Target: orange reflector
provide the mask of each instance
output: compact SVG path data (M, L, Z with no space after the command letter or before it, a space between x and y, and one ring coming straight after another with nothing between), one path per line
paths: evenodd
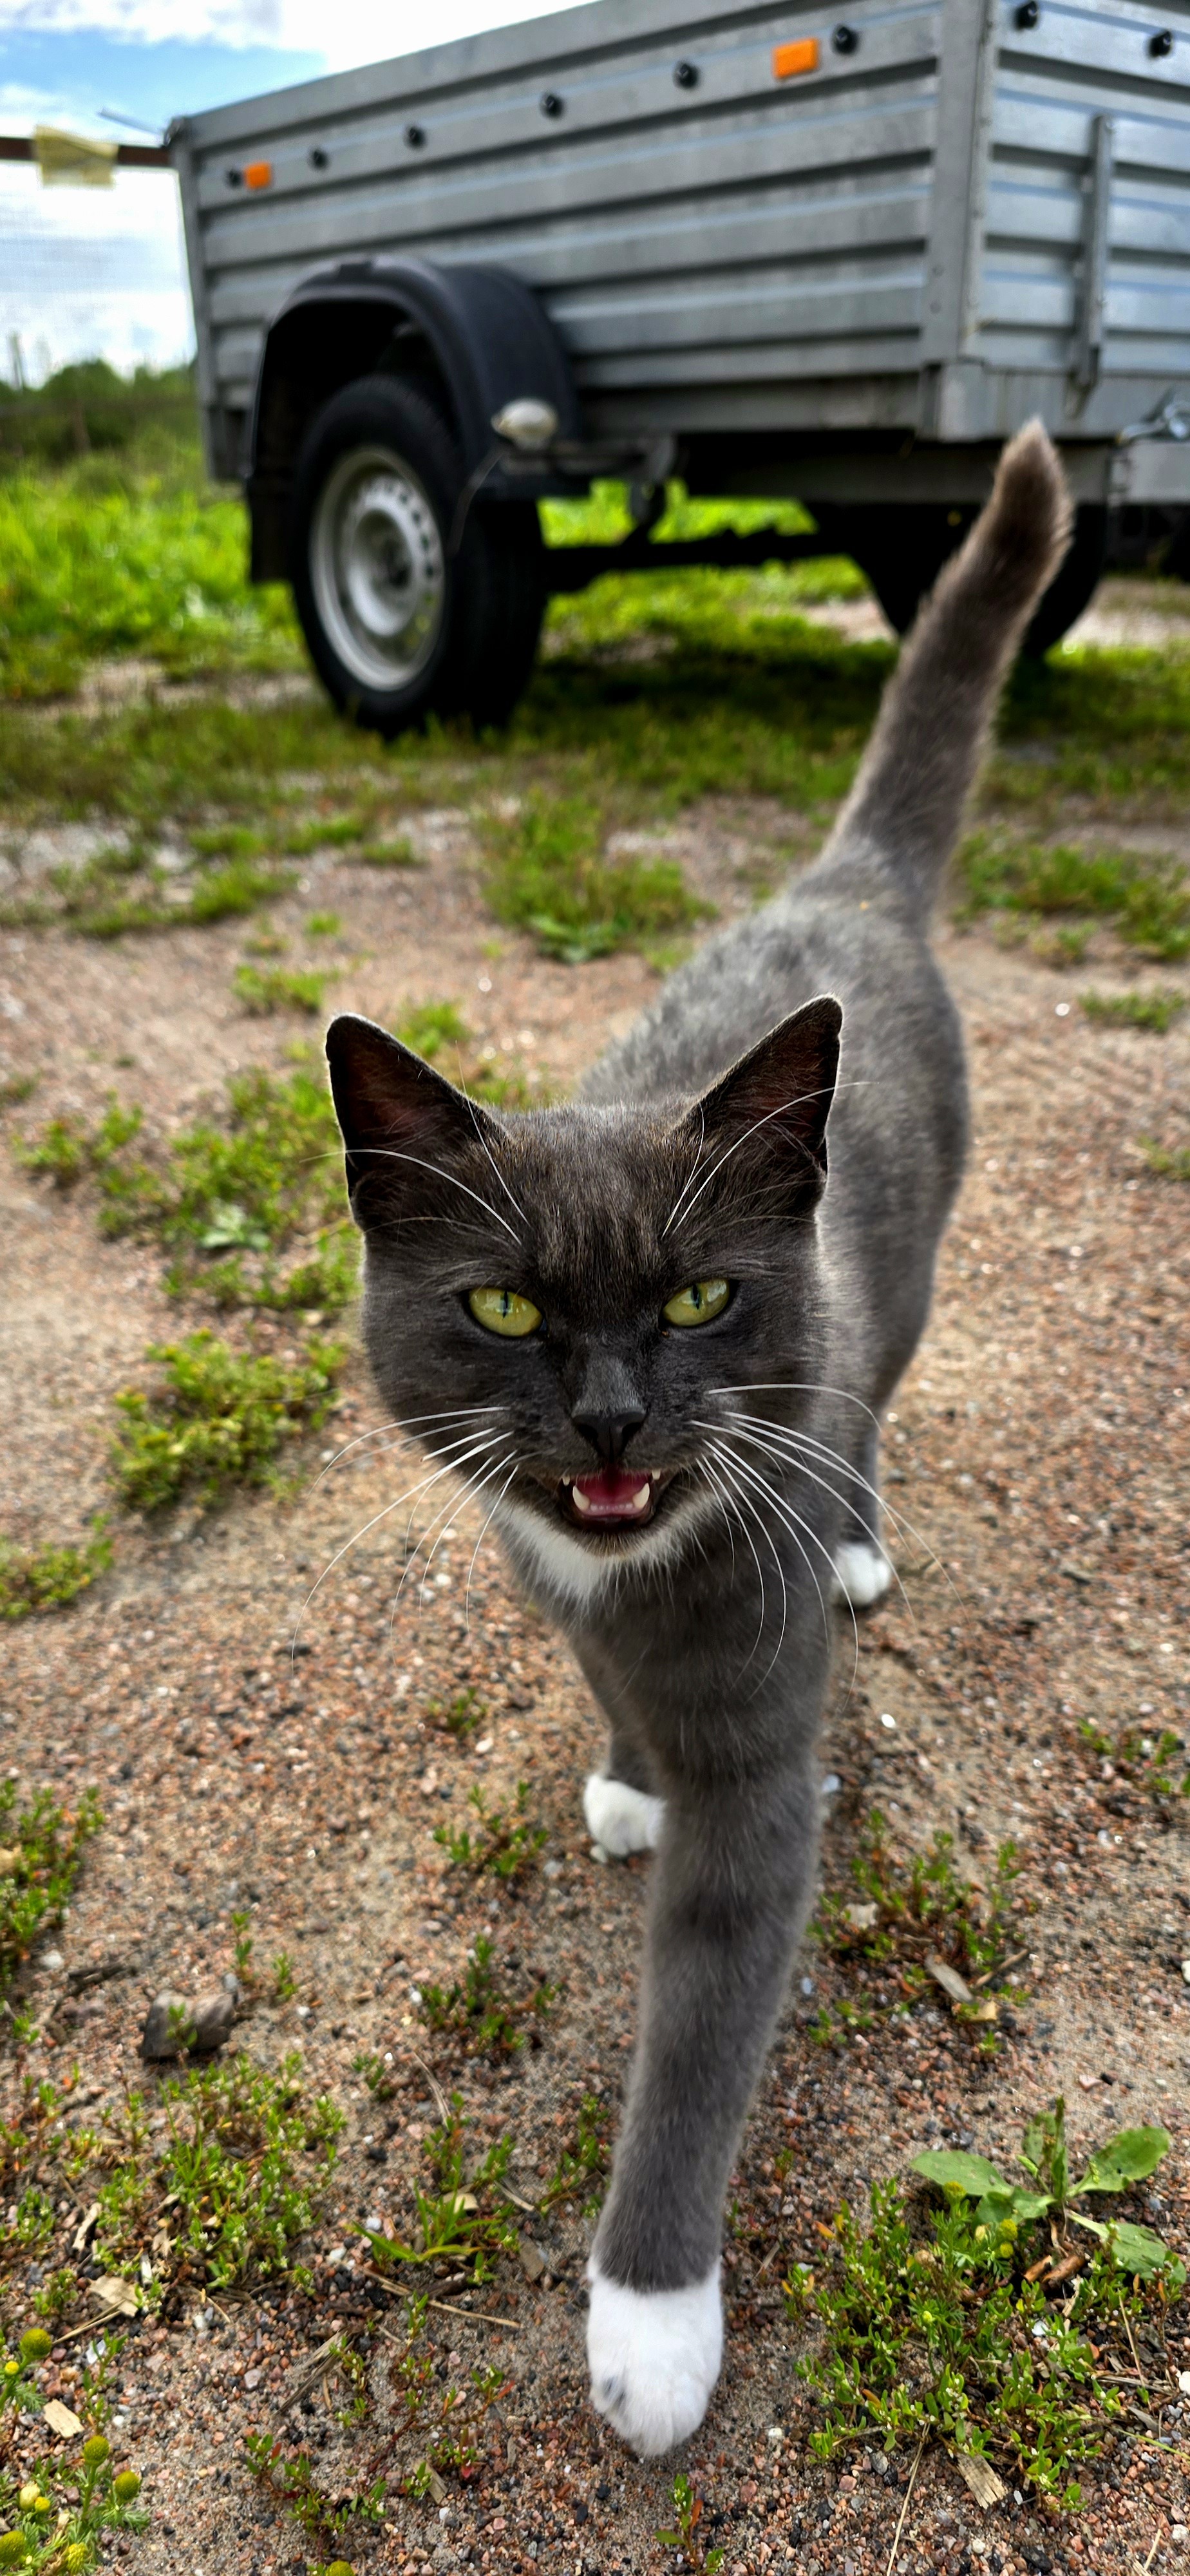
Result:
M781 80L812 72L819 67L819 43L817 38L807 38L776 46L773 51L772 64L774 77Z
M244 183L251 190L261 190L271 185L273 178L273 164L269 161L263 160L246 165L244 172Z

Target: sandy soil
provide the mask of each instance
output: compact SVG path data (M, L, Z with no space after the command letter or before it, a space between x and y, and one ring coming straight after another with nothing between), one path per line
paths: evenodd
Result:
M584 2223L531 2211L585 2091L614 2110L630 2045L646 1865L597 1867L583 1833L578 1795L600 1731L570 1658L503 1575L466 1513L445 1528L428 1585L399 1590L405 1512L375 1522L309 1598L315 1580L399 1491L399 1464L368 1445L331 1455L380 1418L357 1360L300 1498L121 1530L114 1571L70 1612L4 1634L0 1725L21 1790L99 1782L108 1816L54 1957L38 1960L31 1990L46 2036L27 2061L34 2075L78 2061L93 2100L144 2082L136 2047L147 2001L165 1984L193 1995L230 1967L233 1907L251 1908L257 1958L292 1952L297 1998L249 2013L241 2037L268 2064L293 2044L348 2116L336 2189L313 2238L317 2293L221 2303L138 2329L124 2351L119 2436L146 2477L145 2568L263 2576L312 2563L303 2539L244 2470L241 2438L253 2427L316 2439L322 2479L361 2488L388 2457L384 2358L400 2312L368 2304L356 2228L385 2209L433 2111L426 2061L487 2133L511 2128L526 2250L482 2296L447 2287L434 2345L452 2374L495 2360L507 2376L479 2480L436 2505L395 2501L375 2542L346 2544L354 2566L632 2571L661 2565L674 2465L639 2466L588 2412L582 2363ZM943 1256L933 1323L890 1423L887 1460L903 1591L854 1633L840 1616L836 1686L823 1749L826 1880L844 1885L859 1818L877 1798L905 1849L947 1826L973 1876L1008 1833L1024 1853L1028 1992L989 2063L941 2007L833 2053L811 2042L810 2017L845 1984L824 1955L806 1952L740 2156L740 2207L768 2218L785 2261L814 2255L817 2222L930 2142L1012 2153L1027 2115L1063 2090L1079 2142L1152 2119L1173 2130L1162 2223L1184 2248L1190 2195L1190 1833L1108 1776L1079 1731L1083 1719L1190 1730L1190 1602L1185 1551L1190 1381L1186 1193L1148 1171L1136 1139L1186 1140L1190 1040L1089 1026L1068 979L1028 950L946 930L939 942L969 1030L976 1117L972 1166ZM725 2376L685 2465L706 2497L728 2570L859 2576L885 2570L1172 2569L1186 2564L1186 2468L1139 2422L1089 2480L1089 2511L1061 2525L1019 2497L984 2514L941 2453L883 2465L875 2451L820 2469L774 2267L732 2242ZM5 1266L0 1527L23 1542L77 1533L102 1500L111 1394L177 1324L151 1248L100 1241L88 1190L59 1194L0 1159ZM7 1119L15 1131L121 1091L163 1125L189 1120L235 1066L281 1058L293 1025L245 1021L229 997L240 926L105 946L34 933L0 940L1 1071L38 1070L38 1098ZM563 969L493 929L477 900L460 816L420 818L426 870L403 881L319 860L276 915L294 933L313 900L345 916L334 999L384 1018L418 998L455 996L474 1031L565 1083L642 1003L654 979L634 956ZM563 1991L544 2045L496 2076L450 2057L416 2022L410 1988L454 1973L484 1927L502 1965L548 1975ZM526 1779L550 1837L524 1898L477 1895L431 1838L478 1778L494 1794ZM779 816L724 806L693 816L666 842L725 909L744 903ZM341 2322L373 2320L375 2417L342 2435L317 2398L292 2400L294 2365ZM436 1730L431 1707L471 1684L486 1706L481 1752ZM398 2091L379 2111L352 2070L358 2050L392 2051ZM1099 936L1092 979L1104 989L1145 980ZM115 1958L122 1970L69 2004L70 1969ZM794 2153L782 2200L771 2159L782 2144Z

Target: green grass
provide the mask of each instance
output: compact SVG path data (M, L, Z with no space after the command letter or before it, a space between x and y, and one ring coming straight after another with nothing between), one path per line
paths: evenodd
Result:
M801 2369L824 2415L810 2447L828 2461L856 2440L902 2445L930 2441L985 2460L1056 2507L1075 2509L1081 2501L1079 2469L1100 2455L1124 2406L1116 2381L1138 2379L1133 2328L1160 2340L1166 2307L1184 2285L1185 2271L1158 2238L1124 2218L1091 2219L1073 2205L1088 2193L1117 2195L1152 2172L1170 2143L1162 2130L1123 2132L1092 2157L1081 2181L1070 2180L1061 2102L1028 2130L1021 2154L1029 2185L1013 2186L980 2156L938 2150L916 2157L913 2171L944 2196L942 2208L918 2213L895 2181L873 2185L866 2233L845 2203L835 2220L833 2245L817 2277L796 2271L785 2284L792 2315L812 2301L822 2338Z
M92 1536L83 1547L66 1542L30 1550L20 1549L0 1538L0 1621L15 1622L31 1615L67 1606L105 1571L111 1563L111 1547L99 1520Z
M27 473L0 482L0 683L7 698L35 701L73 690L92 660L133 656L154 660L172 679L211 670L300 668L301 645L288 593L279 585L253 589L246 581L246 517L239 499L205 487L200 469L186 479L88 460L55 475Z
M75 1885L87 1843L98 1832L103 1820L92 1791L86 1791L74 1813L61 1808L48 1790L38 1790L27 1804L18 1807L16 1783L11 1777L0 1781L0 1999L4 1998L39 1936L60 1922Z
M1190 953L1190 881L1177 861L1165 858L1009 840L999 833L979 832L966 842L959 863L963 895L959 917L971 917L987 911L1039 916L1074 914L1107 920L1122 940L1145 953L1173 961Z
M258 968L248 963L242 963L234 970L233 985L235 996L249 1016L271 1016L279 1012L295 1011L309 1015L320 1015L324 1008L326 975L315 971Z
M341 915L332 911L314 912L307 916L303 926L306 935L313 938L335 937L344 929Z
M482 887L495 918L531 932L542 952L576 964L627 946L648 944L712 916L714 907L689 893L677 863L664 859L608 858L604 848L608 822L599 805L589 799L536 796L511 821L491 816L480 824L488 858Z
M1164 1035L1186 1007L1186 995L1172 989L1165 991L1129 991L1108 996L1091 990L1080 995L1081 1008L1088 1017L1101 1023L1132 1027Z
M98 1164L101 1229L112 1235L135 1233L155 1238L174 1261L166 1283L176 1295L203 1294L224 1310L238 1305L336 1311L354 1294L357 1268L355 1232L346 1216L339 1133L322 1067L301 1061L287 1076L253 1070L228 1080L226 1113L220 1124L209 1118L142 1153L127 1150L142 1129L129 1126L122 1147L105 1150Z
M152 1515L185 1497L206 1509L220 1503L236 1485L257 1488L281 1482L276 1462L288 1444L319 1425L327 1416L343 1354L337 1346L311 1340L298 1363L289 1366L271 1357L242 1354L204 1330L192 1333L179 1344L152 1347L147 1356L161 1365L161 1383L153 1393L128 1388L114 1398L123 1423L111 1449L112 1477L124 1507Z

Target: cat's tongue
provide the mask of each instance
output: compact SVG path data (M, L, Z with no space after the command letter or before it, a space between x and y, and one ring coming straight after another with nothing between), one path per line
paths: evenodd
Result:
M652 1505L653 1483L648 1472L611 1465L567 1481L570 1498L576 1516L582 1521L603 1526L624 1526L648 1519Z

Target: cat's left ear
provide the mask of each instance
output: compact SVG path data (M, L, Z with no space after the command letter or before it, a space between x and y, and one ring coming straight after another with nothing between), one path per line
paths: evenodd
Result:
M836 1084L843 1013L840 1001L829 995L816 998L778 1024L724 1075L697 1105L706 1136L730 1136L740 1144L754 1138L758 1149L771 1155L776 1148L792 1149L804 1168L807 1160L821 1179L827 1174L826 1126Z

